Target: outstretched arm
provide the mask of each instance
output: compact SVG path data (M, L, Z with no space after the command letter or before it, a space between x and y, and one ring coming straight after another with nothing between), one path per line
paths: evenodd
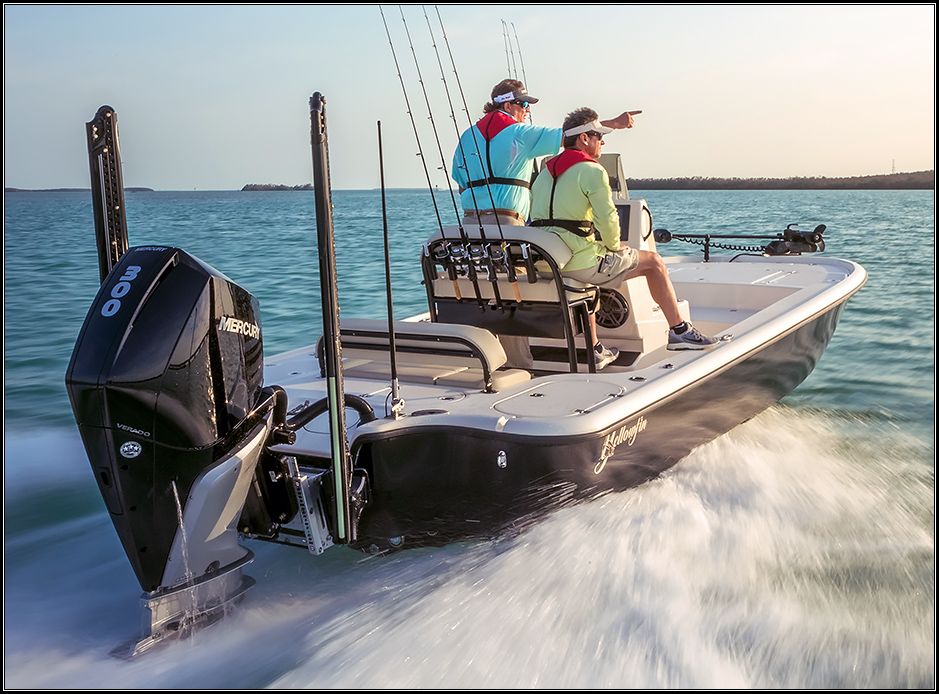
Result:
M626 111L613 119L600 121L602 125L615 129L620 129L631 128L634 124L634 120L633 116L641 113L641 111Z

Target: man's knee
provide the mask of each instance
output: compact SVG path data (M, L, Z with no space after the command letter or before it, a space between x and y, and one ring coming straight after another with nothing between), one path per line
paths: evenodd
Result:
M655 251L643 250L638 250L639 262L637 268L637 272L641 274L646 274L650 272L660 273L664 273L666 270L664 262L659 254Z

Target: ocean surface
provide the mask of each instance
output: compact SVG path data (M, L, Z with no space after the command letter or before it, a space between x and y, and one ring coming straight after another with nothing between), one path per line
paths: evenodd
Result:
M807 230L826 223L826 254L859 261L870 273L866 287L850 301L828 350L806 382L769 411L690 455L665 475L640 487L560 510L516 537L373 557L338 547L317 558L300 549L250 543L257 557L246 572L258 581L238 611L206 632L131 662L111 657L111 648L140 636L143 620L141 593L95 485L66 397L64 376L74 342L99 284L90 193L10 193L4 199L4 686L11 689L450 688L754 688L935 689L935 201L933 191L632 191L649 202L656 225L678 233L776 233L792 222ZM139 192L126 195L130 245L176 244L224 273L259 298L267 355L312 343L320 330L313 195L299 192ZM386 317L380 192L334 192L341 315L351 317ZM447 192L389 191L388 199L395 315L399 318L426 310L417 261L423 239L455 212ZM701 253L697 248L676 241L658 248L663 255Z

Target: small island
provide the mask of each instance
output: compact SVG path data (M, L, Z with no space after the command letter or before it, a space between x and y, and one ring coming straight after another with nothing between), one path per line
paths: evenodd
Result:
M305 184L292 186L273 184L247 184L240 190L243 191L310 191L314 190L312 184Z

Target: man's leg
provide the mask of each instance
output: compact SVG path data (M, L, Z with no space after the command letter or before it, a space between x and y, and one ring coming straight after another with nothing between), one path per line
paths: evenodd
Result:
M670 327L675 327L683 322L679 312L677 297L663 260L659 254L653 251L639 250L639 263L636 269L629 273L628 277L642 276L646 278L652 298L660 307Z
M668 349L672 350L707 349L720 342L717 338L706 336L682 319L679 312L676 294L667 272L665 265L658 253L650 251L639 251L640 257L639 266L633 274L646 276L651 296L661 308L669 326Z

